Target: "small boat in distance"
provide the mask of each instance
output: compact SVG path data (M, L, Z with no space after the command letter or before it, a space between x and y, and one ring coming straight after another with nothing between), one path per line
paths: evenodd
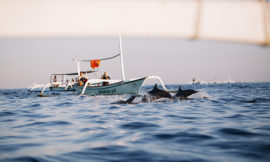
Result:
M122 79L120 80L114 80L94 79L90 79L85 82L84 85L79 85L79 83L74 84L74 86L73 86L76 90L78 94L83 95L95 96L98 95L120 95L131 94L135 95L138 94L145 80L150 79L157 79L161 84L164 90L167 90L162 81L160 77L156 76L148 76L132 79L126 79L125 75L122 50L122 46L121 35L119 38L119 54L116 55L108 58L95 59L89 60L79 60L75 59L73 60L77 63L78 73L79 76L80 72L80 63L82 62L86 62L90 63L92 68L99 67L100 63L100 61L103 61L113 59L119 56L120 57L121 65L121 69ZM104 84L102 83L106 82L109 84ZM94 63L96 63L96 65L92 65Z

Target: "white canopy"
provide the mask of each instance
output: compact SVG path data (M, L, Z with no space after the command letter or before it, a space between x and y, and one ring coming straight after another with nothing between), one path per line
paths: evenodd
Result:
M265 0L0 0L0 38L39 37L111 37L117 36L119 32L126 37L175 37L191 39L202 39L221 40L262 44L266 44L270 45L270 18L269 14L270 2Z

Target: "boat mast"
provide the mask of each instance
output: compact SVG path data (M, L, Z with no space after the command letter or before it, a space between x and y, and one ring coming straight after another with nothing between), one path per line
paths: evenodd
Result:
M124 68L123 58L122 49L122 41L120 33L119 35L119 48L121 63L121 68L122 76L122 80L126 80Z

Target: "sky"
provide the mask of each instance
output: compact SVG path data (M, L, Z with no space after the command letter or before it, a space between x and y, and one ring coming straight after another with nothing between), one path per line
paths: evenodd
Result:
M125 71L128 79L152 75L160 76L165 84L182 84L190 82L195 77L199 77L204 81L210 82L215 80L224 81L229 79L234 80L242 80L248 82L270 82L270 63L270 47L251 44L222 42L218 41L188 40L176 38L132 38L123 36L122 40ZM92 59L108 57L118 54L119 46L118 37L110 38L90 38L34 38L0 39L0 89L27 88L34 83L45 83L49 82L50 74L55 73L68 73L77 71L76 65L72 58L83 59ZM102 61L99 76L106 70L113 79L121 79L120 57L110 61ZM82 65L84 69L89 70L90 64L86 63ZM152 81L146 81L146 84L152 84Z
M0 49L0 89L7 88L26 88L35 83L49 83L51 73L68 73L77 71L73 58L82 59L95 59L113 56L119 53L118 34L122 33L124 63L127 79L153 75L161 76L165 84L181 84L191 82L192 78L199 78L203 81L211 82L215 81L238 80L249 82L270 82L270 72L270 2L254 0L143 0L17 0L0 0ZM120 57L113 60L101 62L99 77L106 70L113 79L121 79ZM83 70L89 70L89 63L83 65ZM147 80L146 84L154 84Z

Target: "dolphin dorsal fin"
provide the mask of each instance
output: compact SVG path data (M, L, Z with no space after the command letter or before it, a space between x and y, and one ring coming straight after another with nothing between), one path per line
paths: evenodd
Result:
M156 83L153 89L154 91L154 89L158 89L157 86L157 85Z
M181 86L180 84L178 91L182 91Z

